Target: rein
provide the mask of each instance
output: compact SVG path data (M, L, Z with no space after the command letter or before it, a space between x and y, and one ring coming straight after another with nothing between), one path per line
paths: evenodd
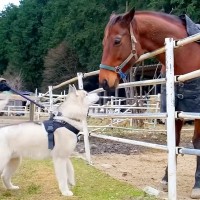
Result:
M137 54L136 47L135 43L137 43L137 41L134 35L132 26L130 23L130 29L131 41L132 49L130 54L129 55L120 65L116 66L110 66L102 64L100 64L100 68L103 69L104 69L116 72L118 75L119 73L120 78L125 81L126 75L122 70L130 60L131 60L134 56L136 60L138 60L138 56Z

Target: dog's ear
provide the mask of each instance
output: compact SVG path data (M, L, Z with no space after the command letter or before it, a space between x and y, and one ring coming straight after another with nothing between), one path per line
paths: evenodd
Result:
M76 91L77 90L75 85L73 84L74 91Z
M76 94L77 95L78 95L77 90L74 84L72 85L74 86L70 85L69 84L69 89L68 93L72 93L72 92Z
M73 85L74 91L76 94L77 95L78 95L77 90L74 84Z
M74 92L74 87L71 85L69 85L69 88L68 93Z

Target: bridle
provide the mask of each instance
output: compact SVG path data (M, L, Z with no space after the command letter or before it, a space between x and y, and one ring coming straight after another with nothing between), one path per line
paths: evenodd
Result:
M125 73L124 74L122 70L130 60L134 57L135 57L135 60L138 60L138 57L136 49L136 45L134 45L138 42L137 41L134 35L132 26L130 23L130 31L131 41L132 49L130 54L129 55L120 65L116 66L110 66L102 64L100 64L100 68L103 69L104 69L116 72L118 75L119 73L120 78L124 80L126 78L126 74Z

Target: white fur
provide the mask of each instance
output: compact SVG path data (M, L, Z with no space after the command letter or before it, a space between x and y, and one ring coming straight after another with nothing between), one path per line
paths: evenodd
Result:
M55 133L55 145L52 151L48 149L48 141L47 134L42 123L41 125L31 122L8 126L7 126L0 129L0 169L1 175L4 185L8 189L19 189L19 187L12 184L10 179L17 169L20 164L22 157L27 157L35 159L43 159L48 157L52 157L54 165L56 177L58 182L59 188L63 196L71 196L74 194L69 190L69 185L75 185L74 171L73 166L70 160L70 156L74 150L76 146L77 141L77 137L74 133L63 127L56 130ZM88 94L83 90L72 90L67 96L66 100L58 109L59 112L62 112L62 116L56 118L64 120L70 123L77 128L82 131L82 120L86 118L89 106L95 102L100 98L95 94Z

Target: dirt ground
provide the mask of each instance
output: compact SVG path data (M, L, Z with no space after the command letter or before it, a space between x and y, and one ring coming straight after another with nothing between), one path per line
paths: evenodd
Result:
M91 137L90 140L92 159L94 166L102 170L107 173L111 176L117 179L122 180L131 184L138 188L143 189L148 186L153 188L159 191L159 199L167 199L167 193L163 191L160 182L164 174L165 168L167 164L167 153L163 151L126 144ZM191 199L190 195L194 182L194 177L196 162L195 156L186 155L182 156L179 154L177 164L177 178L178 200L187 200ZM128 138L131 138L137 140L152 142L155 142L159 144L166 144L166 135L158 133L138 133L136 134L128 135ZM188 131L183 131L182 134L181 146L188 147L192 147L191 139L193 130ZM77 149L80 153L84 153L83 143L79 142ZM186 126L190 129L194 126Z

